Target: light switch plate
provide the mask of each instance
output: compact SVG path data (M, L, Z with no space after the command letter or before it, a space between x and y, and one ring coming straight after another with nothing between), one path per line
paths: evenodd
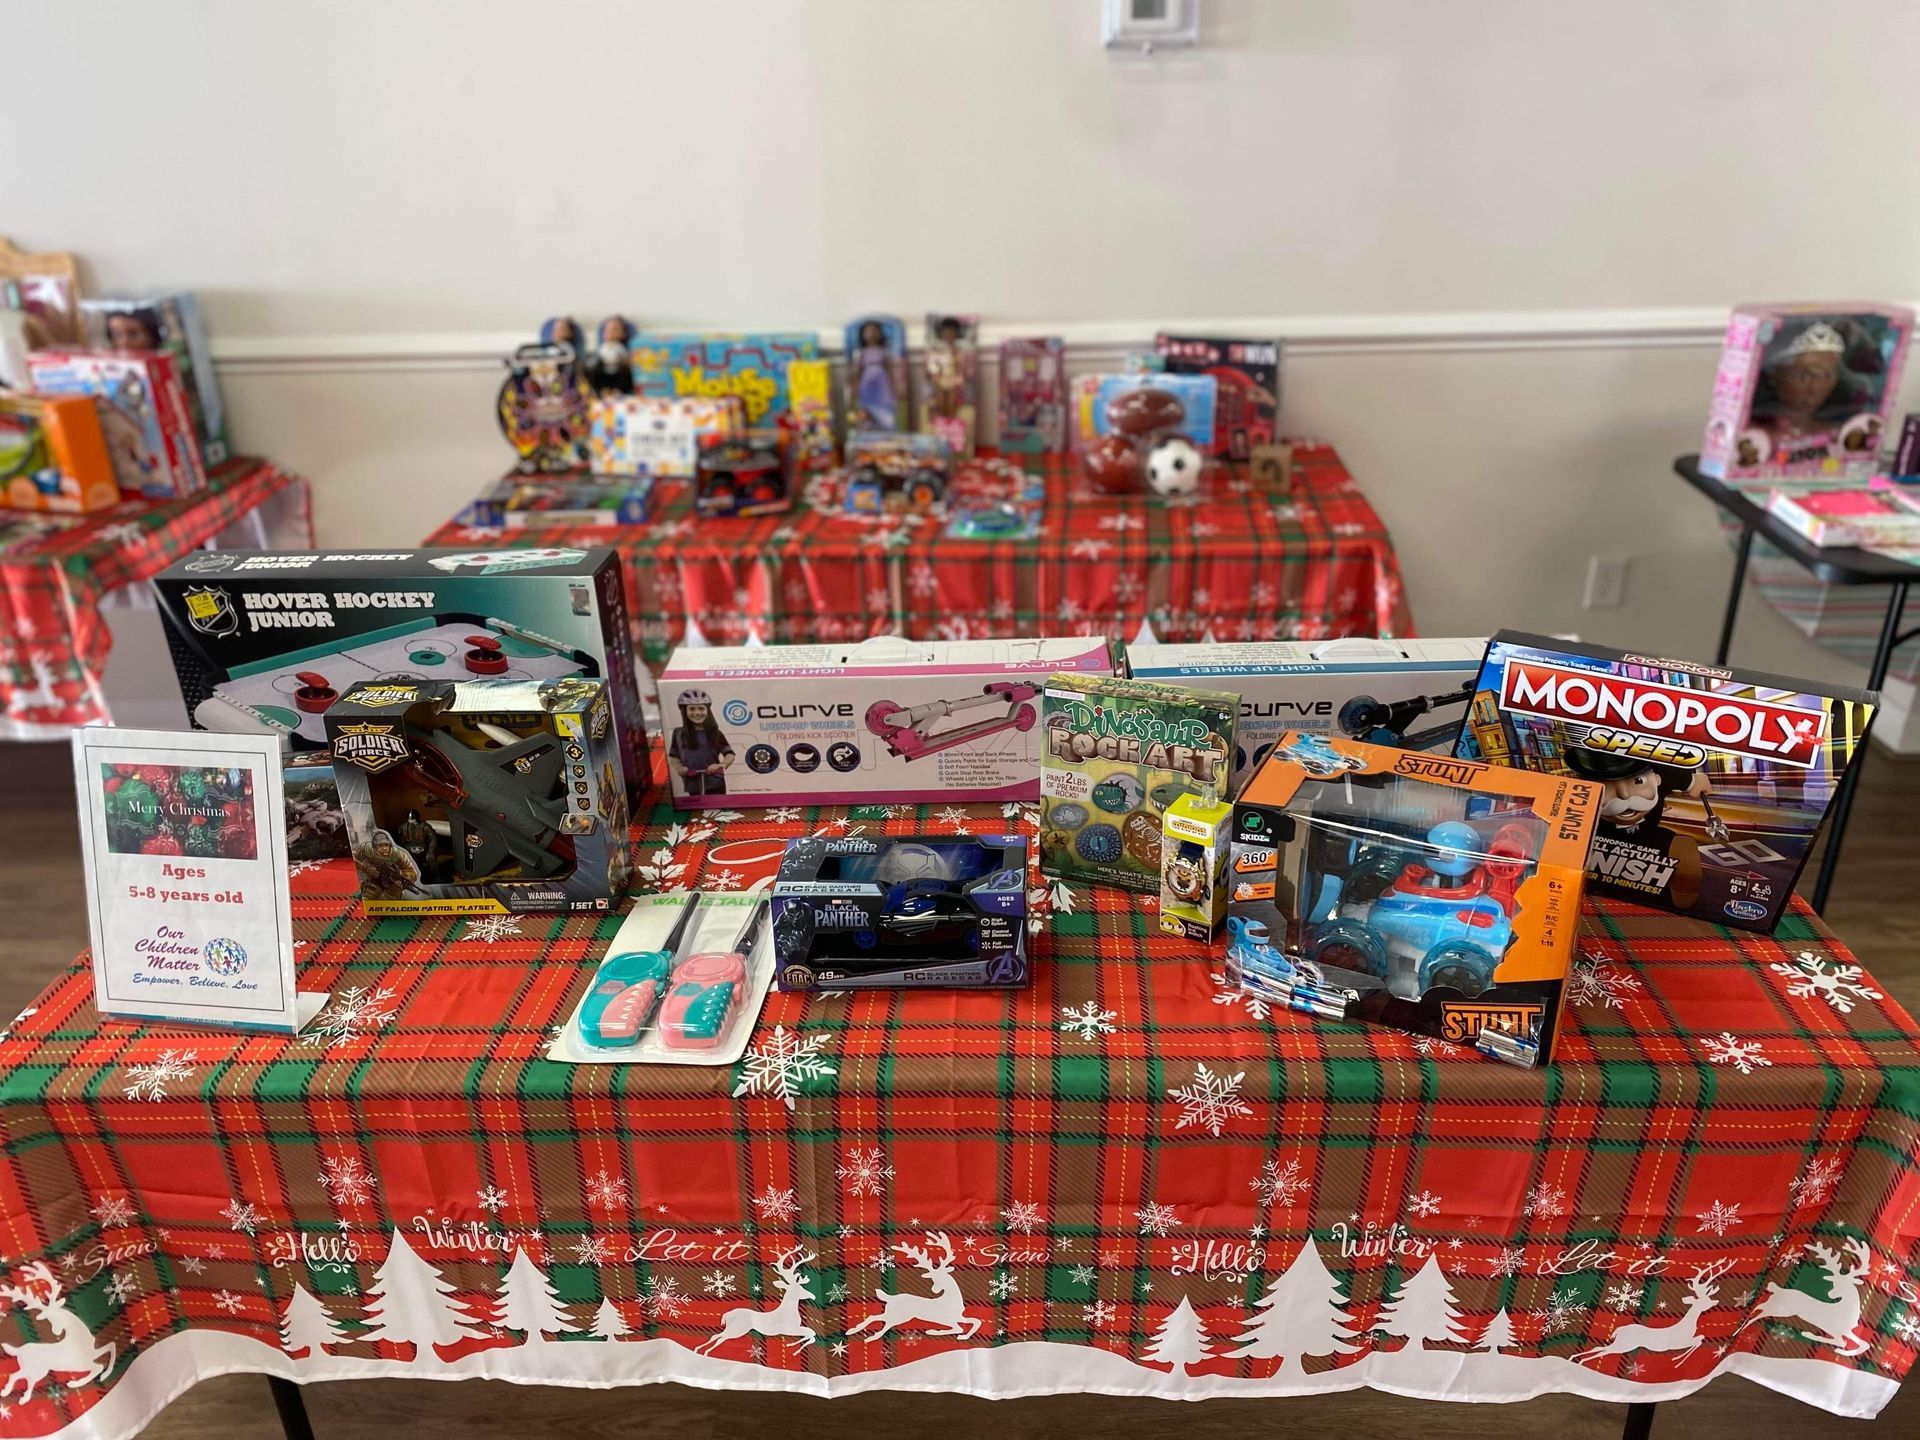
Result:
M1193 48L1198 42L1200 0L1102 0L1102 39L1106 48L1150 54L1156 50Z

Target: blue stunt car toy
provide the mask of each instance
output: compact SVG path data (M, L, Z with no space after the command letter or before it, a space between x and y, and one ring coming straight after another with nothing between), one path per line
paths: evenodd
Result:
M1310 775L1319 778L1328 778L1363 767L1366 762L1361 758L1340 752L1324 737L1302 733L1276 753L1300 766Z
M1432 989L1447 988L1470 1000L1492 984L1496 967L1514 939L1515 892L1527 864L1526 835L1517 827L1505 827L1488 843L1469 825L1452 820L1431 827L1424 846L1360 845L1348 841L1350 862L1345 874L1323 873L1307 916L1307 953L1316 963L1382 978L1393 995L1415 1001Z

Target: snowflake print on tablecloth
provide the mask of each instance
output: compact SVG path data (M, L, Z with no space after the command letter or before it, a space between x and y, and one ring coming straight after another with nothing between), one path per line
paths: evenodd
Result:
M702 1288L708 1295L722 1299L731 1297L737 1290L737 1284L731 1275L726 1272L716 1269L703 1276Z
M1639 1306L1644 1292L1644 1287L1631 1281L1623 1280L1611 1285L1604 1294L1603 1303L1609 1308L1621 1310L1629 1310Z
M1104 1328L1111 1324L1117 1313L1116 1305L1104 1300L1096 1300L1082 1307L1083 1317L1090 1327L1095 1329Z
M245 1302L243 1297L229 1290L222 1289L213 1298L213 1303L229 1316L237 1315L244 1306Z
M1541 1322L1543 1339L1553 1333L1567 1328L1571 1322L1587 1311L1588 1307L1579 1301L1576 1295L1556 1290L1551 1295L1547 1303L1531 1313Z
M799 1213L796 1191L791 1188L777 1188L770 1181L765 1191L752 1197L752 1204L761 1219L778 1223L793 1219Z
M879 1196L884 1193L886 1182L894 1178L896 1168L886 1163L883 1151L879 1147L864 1148L854 1146L836 1167L836 1175L850 1194L857 1196Z
M769 821L775 823L790 823L801 818L803 811L798 807L787 806L770 809L765 812L765 818Z
M1741 1223L1740 1202L1730 1204L1715 1200L1705 1211L1696 1214L1697 1228L1700 1232L1722 1237Z
M1063 1018L1058 1027L1062 1032L1075 1035L1083 1041L1092 1042L1104 1035L1116 1033L1117 1012L1101 1008L1094 1000L1087 1000L1078 1008L1064 1005L1060 1007Z
M141 1292L137 1277L129 1272L113 1272L106 1288L106 1295L112 1303L123 1307L131 1300L137 1297Z
M1134 1211L1140 1233L1151 1236L1164 1238L1183 1223L1178 1219L1173 1206L1149 1201L1145 1207Z
M1232 1119L1253 1115L1253 1110L1239 1093L1245 1078L1245 1071L1226 1076L1217 1075L1204 1063L1199 1063L1192 1079L1187 1085L1168 1087L1167 1098L1177 1103L1181 1112L1174 1128L1204 1129L1217 1138L1221 1135L1226 1124Z
M1004 1270L995 1275L989 1284L989 1293L995 1301L1005 1301L1018 1290L1018 1279Z
M1283 1165L1277 1160L1269 1160L1264 1163L1258 1175L1249 1181L1263 1209L1279 1205L1292 1208L1309 1187L1297 1159L1290 1159Z
M204 1260L197 1256L190 1255L181 1258L179 1263L185 1273L195 1276L201 1275L206 1268Z
M605 1237L595 1234L588 1234L574 1241L574 1250L578 1263L598 1267L604 1266L612 1257L611 1242Z
M1249 1017L1255 1020L1265 1020L1271 1012L1270 1003L1264 998L1249 991L1243 990L1231 982L1224 970L1212 970L1209 975L1217 991L1212 997L1213 1003L1225 1006L1238 1004L1243 1006Z
M358 1204L370 1199L374 1179L358 1158L350 1157L323 1157L317 1178L335 1205Z
M302 860L290 864L286 870L289 877L299 876L316 871L322 868L325 862L320 860Z
M1428 1218L1437 1213L1443 1204L1442 1197L1424 1190L1407 1202L1407 1210L1409 1214L1421 1218Z
M353 986L338 993L300 1037L300 1044L332 1050L366 1037L390 1022L396 1013L393 1004L397 994L392 988Z
M524 938L519 917L508 915L482 915L467 920L460 938L491 945L503 939Z
M964 808L957 806L947 806L941 808L933 818L935 823L952 826L957 830L967 830L973 825L972 818Z
M622 1178L611 1174L603 1168L588 1178L585 1184L586 1199L591 1206L608 1210L624 1208L628 1204L629 1192L627 1182Z
M1097 1273L1093 1267L1085 1264L1078 1264L1071 1269L1070 1276L1074 1282L1084 1286L1092 1286L1096 1278Z
M250 1236L255 1235L264 1218L256 1206L236 1199L229 1202L220 1212L221 1216L228 1220L231 1230L237 1233L244 1233Z
M1568 981L1567 1002L1577 1006L1598 1006L1609 1009L1624 1010L1627 1001L1635 997L1644 987L1640 978L1618 968L1608 957L1593 951L1583 951L1576 958Z
M1920 1346L1920 1311L1906 1316L1899 1322L1894 1331L1896 1338L1909 1345Z
M126 1086L125 1094L129 1099L157 1101L168 1098L168 1087L190 1076L197 1062L196 1051L166 1049L150 1062L129 1066L125 1072Z
M137 1213L131 1201L123 1196L109 1196L96 1201L88 1212L102 1228L116 1228L133 1223Z
M770 1095L780 1099L792 1112L799 1087L810 1081L836 1075L835 1066L821 1052L833 1037L825 1032L804 1037L777 1024L772 1034L762 1043L749 1049L742 1058L739 1077L731 1093L734 1098L756 1094Z
M1788 980L1787 993L1794 998L1816 998L1824 1001L1838 1014L1849 1014L1858 1000L1881 1000L1884 994L1868 983L1863 967L1856 964L1845 964L1818 956L1810 951L1801 951L1792 962L1773 962L1769 968Z
M1510 1278L1524 1271L1526 1263L1524 1251L1516 1247L1503 1247L1491 1264L1490 1275L1500 1278Z
M1028 1201L1021 1200L1013 1202L1001 1210L1001 1216L1010 1230L1023 1234L1034 1234L1045 1225L1044 1214L1038 1205Z
M1523 1205L1523 1215L1545 1217L1558 1216L1566 1212L1564 1191L1543 1182L1530 1188Z
M503 1189L490 1185L482 1187L477 1193L476 1203L479 1208L490 1213L497 1213L509 1203L509 1197Z
M1710 1062L1718 1065L1731 1064L1740 1074L1750 1074L1758 1067L1771 1067L1773 1062L1764 1056L1762 1042L1755 1040L1742 1040L1726 1030L1716 1036L1703 1036L1702 1042Z
M693 1299L682 1291L677 1280L672 1277L651 1277L641 1291L640 1299L643 1310L656 1319L672 1320L679 1319Z
M1827 1158L1816 1158L1791 1182L1790 1193L1796 1205L1818 1204L1827 1200L1842 1174L1842 1168L1837 1161Z

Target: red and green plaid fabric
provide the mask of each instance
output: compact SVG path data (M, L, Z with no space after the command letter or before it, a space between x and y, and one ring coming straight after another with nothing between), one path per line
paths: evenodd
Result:
M112 638L99 606L109 592L145 581L280 496L298 508L292 541L311 546L312 530L307 482L258 459L236 457L212 472L206 490L170 501L132 500L90 517L58 517L0 511L0 738L42 738L67 728L110 719L100 685Z
M347 862L301 866L292 883L303 985L334 992L317 1031L289 1038L100 1023L85 968L68 969L0 1041L0 1287L51 1276L87 1361L113 1347L105 1383L0 1385L0 1436L126 1435L193 1378L234 1368L306 1377L466 1373L603 1385L657 1379L837 1392L888 1383L999 1394L1086 1389L1151 1394L1278 1394L1375 1384L1403 1393L1493 1400L1563 1389L1611 1399L1676 1397L1723 1373L1743 1374L1844 1414L1881 1407L1920 1348L1920 1031L1806 910L1768 940L1611 903L1589 909L1561 1064L1533 1073L1383 1030L1274 1013L1226 988L1219 968L1157 933L1149 897L1036 882L1038 975L1030 991L770 997L741 1064L714 1068L566 1066L542 1058L619 925L619 917L375 920L358 915ZM784 839L807 833L958 832L1032 823L1022 808L904 807L678 816L656 798L635 836L647 884L739 888L769 876ZM0 1315L0 1344L47 1341L50 1330L19 1305Z
M1131 641L1146 622L1164 642L1411 634L1412 623L1389 533L1330 445L1295 441L1293 481L1284 491L1262 490L1238 467L1217 473L1205 495L1187 505L1090 491L1068 456L1033 457L1029 462L1046 475L1042 530L1031 539L990 541L949 538L943 520L856 516L802 500L789 514L748 519L696 520L686 483L663 483L646 527L551 526L504 532L451 522L426 539L427 546L613 544L624 558L642 659L657 672L693 625L712 643L846 641L882 634L958 639L1092 631Z

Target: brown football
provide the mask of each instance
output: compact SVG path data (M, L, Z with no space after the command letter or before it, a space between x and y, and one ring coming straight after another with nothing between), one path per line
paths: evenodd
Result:
M1178 428L1185 420L1185 406L1173 393L1148 386L1126 391L1114 398L1107 406L1107 419L1111 430L1122 435L1139 439Z
M1136 493L1141 487L1144 470L1142 458L1133 443L1122 435L1109 434L1095 439L1087 449L1083 458L1083 468L1089 480L1096 488L1109 493L1119 494Z

